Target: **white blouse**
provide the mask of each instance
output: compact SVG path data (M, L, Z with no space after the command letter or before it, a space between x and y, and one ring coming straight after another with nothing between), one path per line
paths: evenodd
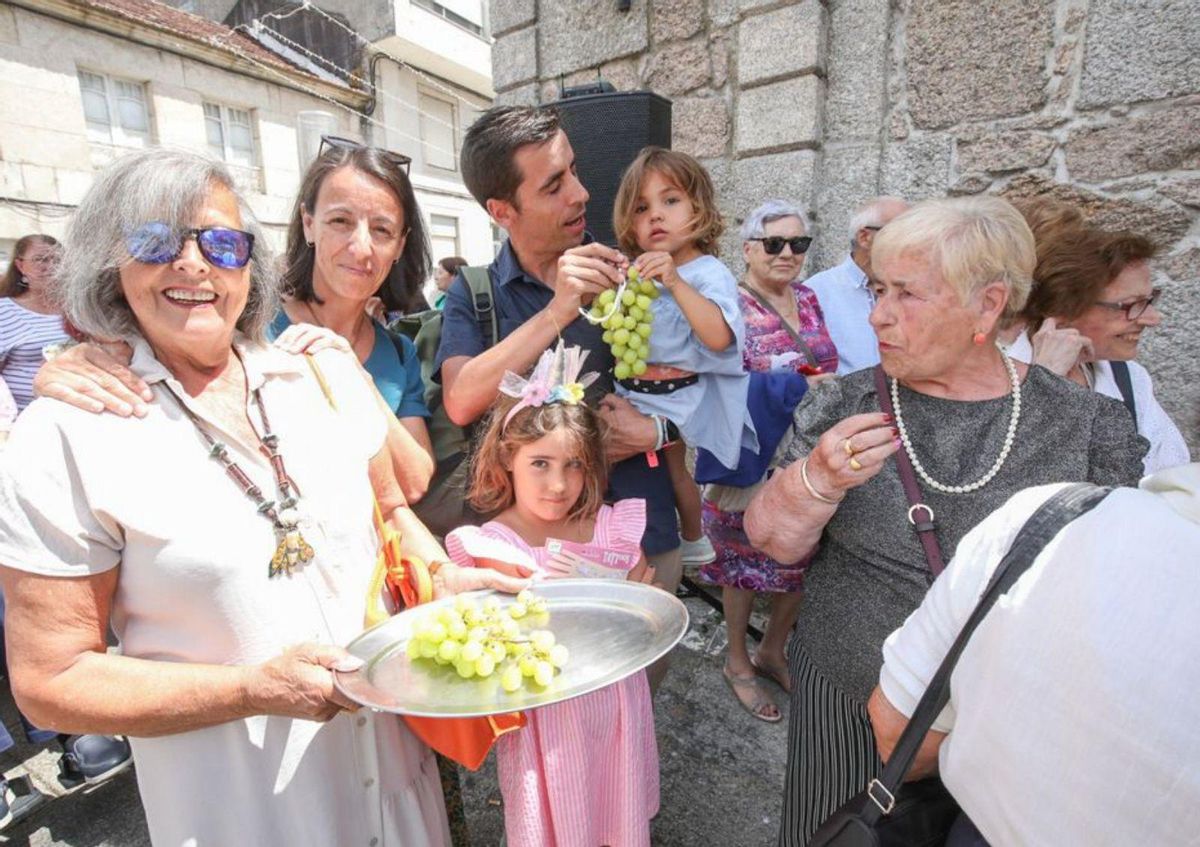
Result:
M1127 361L1136 409L1137 432L1149 441L1150 447L1144 459L1144 470L1147 475L1169 468L1188 463L1190 459L1188 447L1180 431L1155 398L1151 378L1146 369L1135 361ZM1093 391L1123 401L1109 361L1092 362ZM1027 334L1023 332L1014 341L1007 351L1014 359L1028 364L1032 359L1032 346Z
M144 341L136 343L131 368L150 384L156 397L144 419L91 414L48 399L38 399L20 416L4 452L0 486L0 563L18 570L72 578L121 567L110 620L124 655L156 661L228 664L262 663L301 641L345 644L363 629L366 593L377 550L367 463L383 444L387 424L360 374L346 355L332 350L316 355L338 407L331 409L304 359L235 338L250 390L258 388L289 473L300 492L301 530L316 556L289 577L268 578L268 566L276 544L275 529L209 454L207 445L163 385L171 385L269 499L277 499L275 478L264 455L241 448L189 398ZM265 715L159 738L131 738L150 834L155 845L271 844L372 847L449 844L449 835L435 759L398 718L365 710L323 723ZM255 403L249 399L247 411L260 434L264 428Z

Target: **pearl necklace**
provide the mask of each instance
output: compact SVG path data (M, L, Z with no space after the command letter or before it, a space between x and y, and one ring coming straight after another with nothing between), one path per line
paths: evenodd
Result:
M981 488L993 479L1003 465L1013 446L1020 415L1021 399L1020 381L1014 364L1002 347L997 343L1005 367L1008 372L1012 389L1012 413L1001 451L995 462L986 474L974 483L958 486L945 485L933 479L924 469L917 457L902 419L897 379L892 378L891 383L891 397L895 421L902 444L916 472L927 485L940 492L954 494L970 493Z

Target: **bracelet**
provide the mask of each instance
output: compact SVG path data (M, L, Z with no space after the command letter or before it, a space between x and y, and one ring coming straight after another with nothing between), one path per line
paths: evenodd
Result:
M433 560L426 565L429 574L432 577L436 575L443 565L448 564L448 560Z
M806 456L802 461L800 467L802 481L809 494L815 499L823 503L836 506L840 504L840 500L832 499L821 494L815 489L808 478L807 467L808 457Z
M650 415L656 426L656 443L651 451L656 453L661 450L666 442L666 430L665 419L662 415Z

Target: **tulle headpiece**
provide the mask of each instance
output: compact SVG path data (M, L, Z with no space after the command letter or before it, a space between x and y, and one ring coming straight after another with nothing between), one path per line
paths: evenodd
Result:
M577 346L566 347L560 339L555 348L544 350L529 379L507 370L498 388L503 394L520 400L505 416L501 429L505 428L516 413L525 408L534 408L553 403L578 404L583 401L585 389L597 379L600 374L593 372L581 375L582 365L589 352Z

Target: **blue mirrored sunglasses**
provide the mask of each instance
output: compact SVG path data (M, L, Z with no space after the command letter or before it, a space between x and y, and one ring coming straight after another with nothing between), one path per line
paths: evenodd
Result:
M131 257L140 262L151 264L163 264L175 260L181 253L186 240L194 237L201 254L213 266L225 269L239 269L245 267L253 255L254 235L243 231L222 227L202 227L177 231L164 222L150 222L139 227L126 237L126 246Z

